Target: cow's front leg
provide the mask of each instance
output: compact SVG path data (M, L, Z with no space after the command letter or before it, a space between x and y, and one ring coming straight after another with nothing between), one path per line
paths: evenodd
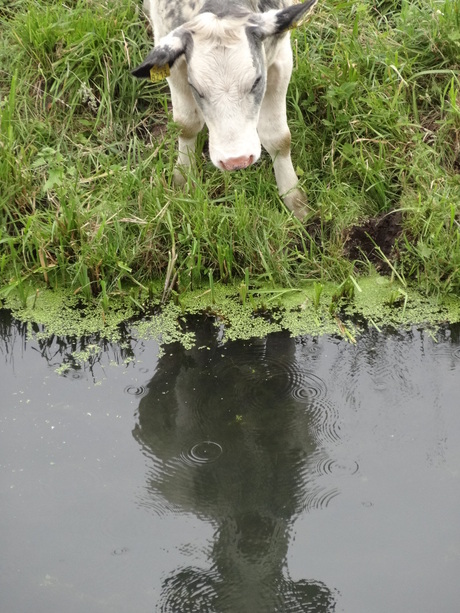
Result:
M168 80L171 92L171 96L173 111L173 118L179 128L178 147L178 156L174 171L174 185L181 186L185 184L188 171L194 162L197 135L203 127L204 123L201 113L194 99L187 80L187 70L185 61L178 60L171 71L171 75Z
M291 160L291 136L286 117L286 94L292 68L292 58L289 46L286 57L269 66L267 76L267 87L261 108L258 126L258 131L261 142L272 158L275 176L279 192L283 199L286 206L299 219L303 219L308 211L306 195L297 187L298 179Z

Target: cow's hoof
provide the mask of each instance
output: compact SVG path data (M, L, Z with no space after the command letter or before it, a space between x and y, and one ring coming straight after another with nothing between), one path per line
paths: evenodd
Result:
M305 218L310 212L306 195L300 190L296 188L285 195L283 199L285 204L289 210L293 213L295 217L301 221L305 219Z
M182 166L180 167L176 167L174 168L173 177L173 185L178 188L183 188L186 183L186 169Z

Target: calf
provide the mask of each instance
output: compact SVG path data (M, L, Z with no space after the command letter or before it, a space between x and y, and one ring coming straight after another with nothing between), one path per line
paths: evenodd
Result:
M306 197L297 187L298 180L292 164L290 152L291 137L286 118L286 93L292 70L292 55L289 31L311 11L317 0L308 0L302 4L294 4L289 0L144 0L153 25L156 44L143 63L132 71L134 77L156 79L167 75L171 93L174 120L180 127L178 159L174 174L174 182L179 185L183 184L194 154L197 134L206 122L209 133L209 152L213 164L221 170L235 170L248 167L259 159L262 144L272 158L277 185L287 207L301 220L306 214Z

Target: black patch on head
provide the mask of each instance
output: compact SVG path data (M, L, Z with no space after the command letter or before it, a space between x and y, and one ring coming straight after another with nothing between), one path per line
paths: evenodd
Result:
M168 64L171 66L177 55L172 62L171 59L174 55L170 47L164 44L162 47L156 48L148 54L145 60L137 67L131 71L132 75L138 78L149 78L151 68L154 66L162 67Z
M262 48L262 41L253 26L246 26L246 35L248 39L249 47L252 59L252 63L256 71L256 77L252 88L250 92L255 98L257 105L261 104L265 91L266 75L266 71L261 50Z
M232 17L241 17L248 14L248 10L245 10L243 6L235 5L227 0L206 0L203 6L199 12L204 13L209 12L215 15L219 18Z
M275 10L283 8L286 6L286 2L282 0L259 0L258 4L258 8L259 12L265 12L269 10Z
M160 68L168 64L170 68L171 68L178 57L184 53L189 46L193 46L191 33L183 29L179 29L174 35L182 40L182 46L178 49L173 49L168 45L164 44L154 48L147 56L144 62L130 72L137 78L149 78L151 69L154 65Z
M250 50L254 67L259 71L262 58L261 50L262 46L262 38L258 34L257 28L252 25L248 25L245 29L248 40Z
M297 21L301 20L302 16L306 13L316 4L317 0L310 0L300 4L293 5L281 10L276 17L277 27L277 32L280 33L292 27Z
M265 93L265 88L266 78L265 74L260 74L255 80L252 88L250 93L254 96L255 101L258 106L261 104Z
M246 34L248 38L251 49L255 45L259 47L264 37L261 34L261 28L260 30L261 23L260 19L257 19L257 15L252 15L248 20L248 25L246 25Z

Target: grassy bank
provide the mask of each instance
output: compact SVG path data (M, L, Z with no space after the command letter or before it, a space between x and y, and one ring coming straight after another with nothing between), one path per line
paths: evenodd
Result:
M39 281L53 287L65 287L107 305L113 296L128 292L135 303L166 285L165 299L201 287L211 289L219 282L294 287L306 281L342 283L351 277L355 280L377 268L414 283L428 295L441 298L460 293L460 0L322 1L309 25L293 33L295 68L289 92L288 110L293 139L293 156L313 213L303 225L285 210L277 194L271 163L265 156L257 166L237 173L221 174L203 154L184 191L178 192L171 185L176 129L171 119L167 86L135 81L129 72L151 46L139 2L128 0L0 0L0 295L15 291L25 301Z

